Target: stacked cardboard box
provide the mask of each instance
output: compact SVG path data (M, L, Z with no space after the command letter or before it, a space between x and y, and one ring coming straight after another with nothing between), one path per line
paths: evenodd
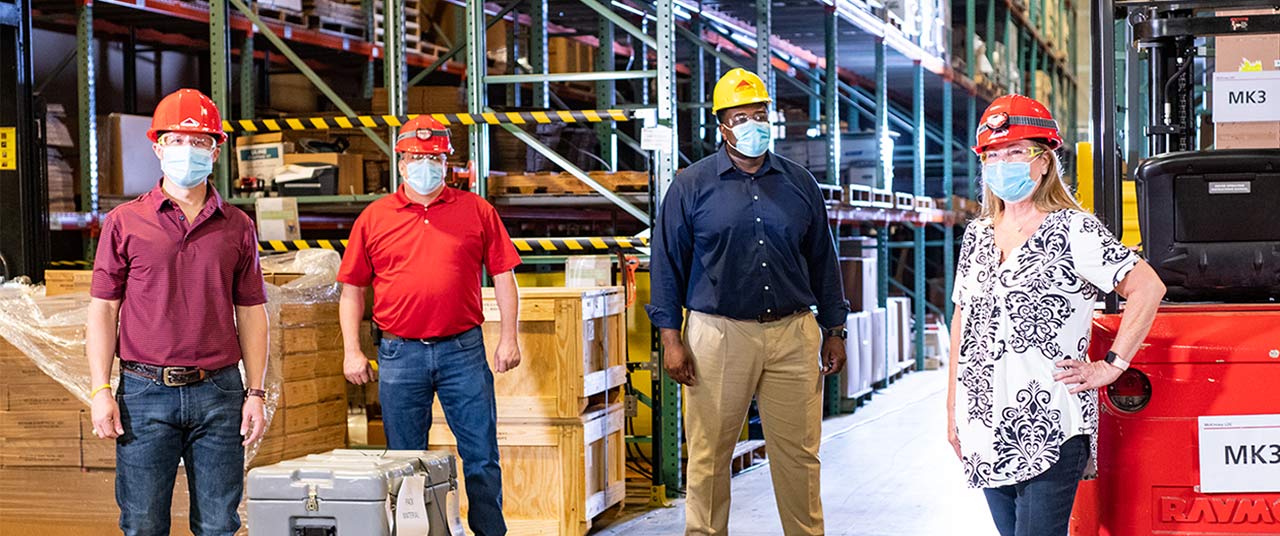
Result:
M1219 73L1263 73L1280 71L1280 34L1255 34L1257 35L1219 36L1215 42L1215 70ZM1280 148L1280 121L1226 122L1215 120L1214 129L1216 149L1276 148ZM1254 10L1218 11L1217 16L1273 15L1277 11L1270 9ZM1216 86L1213 91L1219 91Z

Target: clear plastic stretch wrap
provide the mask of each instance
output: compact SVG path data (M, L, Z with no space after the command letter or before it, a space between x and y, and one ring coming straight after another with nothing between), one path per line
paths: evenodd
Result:
M83 293L47 297L43 286L8 283L0 287L0 336L46 374L88 405L91 386L88 363L85 354L85 328L90 297ZM271 284L272 278L268 278L267 290L270 337L280 337L281 308L337 303L341 291L336 276L340 263L340 254L329 250L305 250L262 257L261 262L264 274L302 274L280 285ZM281 398L282 382L277 345L269 344L269 363L266 380L267 393L266 414L269 426ZM254 444L246 451L246 465L256 456L259 444ZM119 383L119 372L112 374L112 385Z

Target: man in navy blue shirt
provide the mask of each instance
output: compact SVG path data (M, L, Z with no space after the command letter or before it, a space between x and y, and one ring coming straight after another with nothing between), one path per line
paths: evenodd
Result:
M824 534L819 477L823 375L837 374L845 367L844 326L848 312L824 199L812 174L794 162L770 153L769 95L761 79L749 72L737 68L724 75L714 89L713 105L725 143L717 153L691 165L674 180L661 206L651 260L652 298L646 312L662 334L665 370L685 387L685 423L689 454L686 514L686 535L726 535L730 502L729 464L753 395L758 399L779 513L787 536Z

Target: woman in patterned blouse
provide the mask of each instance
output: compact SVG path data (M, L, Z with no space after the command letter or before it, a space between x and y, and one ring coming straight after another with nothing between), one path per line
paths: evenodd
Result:
M1010 95L996 99L984 114L975 149L983 163L983 216L969 224L964 235L956 277L948 399L948 438L961 461L969 486L983 489L1000 536L1066 536L1078 480L1094 475L1098 411L1096 390L1117 380L1147 334L1166 288L1153 270L1107 231L1094 216L1083 211L1064 186L1056 150L1063 144L1055 122L1042 104L1021 95ZM1112 290L1127 298L1122 326L1113 347L1114 360L1091 362L1087 356L1094 304Z

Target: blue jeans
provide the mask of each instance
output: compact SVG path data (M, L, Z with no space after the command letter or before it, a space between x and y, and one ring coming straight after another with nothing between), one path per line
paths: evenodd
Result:
M400 340L382 340L379 349L379 395L389 449L398 450L426 450L432 419L433 398L438 395L449 427L456 438L464 475L469 507L468 522L476 536L501 536L507 531L502 511L502 479L497 441L494 378L488 366L481 327L475 327L454 339L438 343L409 342Z
M1060 459L1045 472L1025 482L1003 487L984 489L986 498L1000 536L1067 536L1070 517L1078 484L1090 455L1090 435L1077 435L1067 440L1060 448Z
M244 453L240 431L244 386L237 367L227 367L202 382L182 387L169 387L126 371L122 373L117 399L125 433L117 441L116 499L121 511L120 527L127 536L157 536L170 534L171 503L179 460L185 465L190 496L190 530L197 536L233 536L241 526L238 510L243 491Z

